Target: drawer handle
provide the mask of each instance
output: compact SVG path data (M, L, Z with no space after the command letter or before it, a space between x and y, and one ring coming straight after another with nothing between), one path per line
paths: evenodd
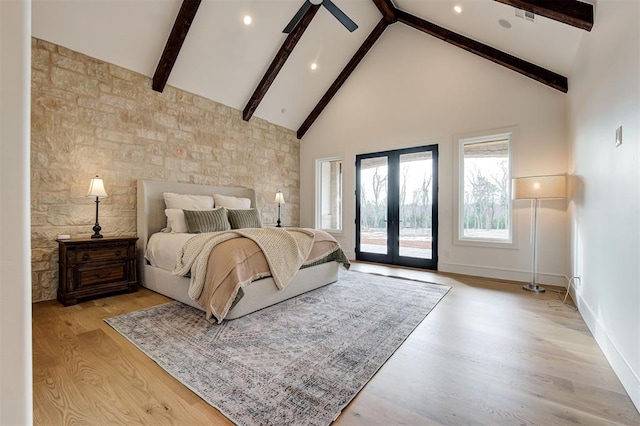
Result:
M116 256L120 256L122 252L121 250L117 250L115 254Z
M111 272L106 273L100 274L102 273L96 273L95 276L100 279L103 279L109 277L111 274Z
M86 261L90 259L90 255L87 253L86 253L82 256L82 260Z

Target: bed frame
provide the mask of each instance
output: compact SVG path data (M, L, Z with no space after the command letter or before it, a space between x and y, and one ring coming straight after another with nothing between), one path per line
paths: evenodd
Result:
M137 180L137 228L138 282L149 289L202 310L205 310L188 296L189 278L174 275L170 272L150 265L144 257L147 242L152 234L159 231L166 226L165 206L163 192L198 195L211 195L216 194L239 197L250 198L252 207L256 207L256 195L253 189L241 187L223 187L149 180ZM243 288L245 295L229 312L225 319L234 319L338 280L338 262L330 262L325 264L299 270L289 285L282 290L278 289L272 278L267 278L256 281Z

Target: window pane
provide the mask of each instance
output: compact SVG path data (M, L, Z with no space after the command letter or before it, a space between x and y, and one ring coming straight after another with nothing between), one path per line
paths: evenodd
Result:
M409 257L425 259L432 259L432 240L433 234L431 213L433 200L432 169L432 151L400 155L400 160L399 227L399 255Z
M387 254L387 234L388 190L387 186L388 182L388 170L387 157L366 158L361 161L360 176L361 185L360 190L360 252Z
M323 160L319 162L319 186L320 190L318 218L319 218L318 228L325 230L342 230L342 159L334 159L332 160Z
M461 238L468 239L486 240L511 241L510 188L509 139L501 138L492 140L486 139L481 142L462 142L463 154L463 183L461 205Z

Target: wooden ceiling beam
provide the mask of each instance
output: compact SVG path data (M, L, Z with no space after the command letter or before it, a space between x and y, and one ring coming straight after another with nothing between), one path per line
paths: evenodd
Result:
M373 2L383 16L387 23L390 24L396 22L397 20L395 13L396 9L391 0L373 0Z
M248 121L252 116L290 55L298 42L309 25L321 5L312 5L303 16L299 22L289 34L283 43L251 97L243 111L243 120Z
M389 24L384 16L372 31L367 38L330 87L297 131L297 138L301 139L308 130L341 87L386 29Z
M501 3L561 22L590 32L594 23L594 10L592 4L574 0L565 0L561 1L555 0L494 0Z
M568 91L568 81L566 77L511 55L479 42L441 27L415 16L401 10L396 10L396 15L399 21L416 29L447 42L528 77L553 88L565 93Z
M152 80L152 90L159 92L163 91L176 60L201 2L201 0L184 0L177 16Z

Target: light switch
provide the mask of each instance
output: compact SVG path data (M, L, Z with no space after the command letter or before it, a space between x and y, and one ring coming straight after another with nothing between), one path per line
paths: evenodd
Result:
M622 144L622 126L621 126L616 129L616 137L615 146L618 147Z

